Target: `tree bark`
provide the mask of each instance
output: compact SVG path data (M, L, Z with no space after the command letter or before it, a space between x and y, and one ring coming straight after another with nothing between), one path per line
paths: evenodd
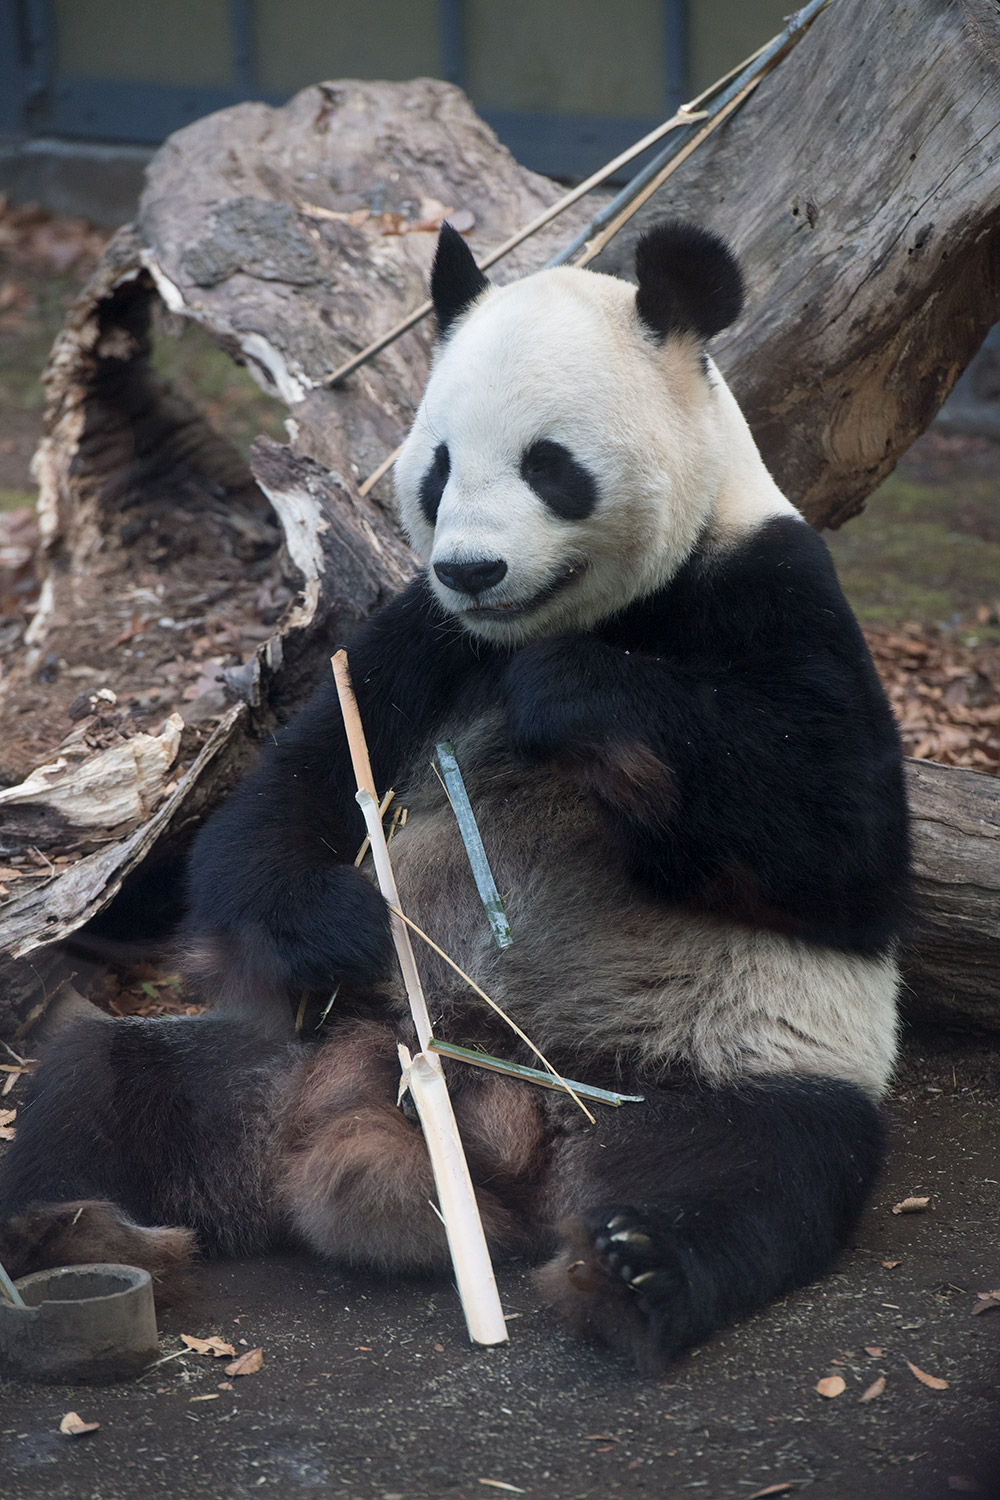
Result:
M1000 1029L1000 789L995 778L978 772L912 760L907 765L909 796L913 819L914 861L917 908L914 938L904 954L905 1006L908 1012L928 1020L952 1019L985 1028Z
M422 299L442 209L474 218L473 247L482 253L551 202L560 190L516 165L453 87L423 80L410 84L328 84L306 90L280 110L249 104L207 118L174 135L152 162L137 224L120 232L69 318L49 361L47 431L38 459L44 546L40 608L0 687L5 714L33 731L4 746L3 780L17 783L44 760L43 795L2 794L4 858L29 841L65 866L0 909L0 1034L25 1030L66 971L60 945L131 889L154 862L177 860L193 830L269 736L306 697L347 627L397 590L416 565L386 510L387 481L362 498L358 485L401 440L427 374L430 330L423 325L335 391L326 374ZM930 417L997 308L995 211L1000 169L970 149L998 116L992 29L977 43L960 7L930 0L879 5L879 33L860 0L838 0L806 40L669 189L669 206L728 230L746 259L752 295L750 316L720 352L778 478L816 521L848 515ZM932 919L906 970L919 1004L932 1012L1000 1027L1000 930L984 894L972 917L973 891L989 892L984 849L1000 805L996 783L979 775L919 766L911 779L922 895L932 902ZM289 446L259 439L247 462L154 372L149 322L158 305L205 328L289 409ZM157 656L196 654L204 614L220 589L231 617L254 613L256 592L282 575L296 596L269 638L195 698L151 676ZM44 783L95 770L94 786L117 785L138 725L165 766L160 790L139 776L106 828L82 823L74 798L44 800ZM496 268L499 281L535 268L576 231L590 207L568 214ZM144 708L137 721L90 700L92 738L63 738L82 683ZM868 117L876 83L885 117L881 134ZM921 60L896 70L903 34ZM951 798L957 804L949 839L940 830ZM966 815L971 776L980 812Z

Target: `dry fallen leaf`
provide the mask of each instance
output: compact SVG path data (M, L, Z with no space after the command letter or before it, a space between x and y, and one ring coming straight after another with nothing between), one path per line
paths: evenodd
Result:
M882 1260L881 1265L887 1269L894 1269L903 1263L901 1260Z
M929 1209L931 1202L930 1196L924 1197L909 1197L894 1205L891 1212L895 1215L923 1212Z
M603 1433L592 1434L584 1435L583 1441L600 1441L612 1443L618 1443L619 1439L611 1434Z
M869 1386L859 1398L859 1402L864 1403L873 1400L882 1394L886 1387L886 1377L882 1374Z
M101 1426L99 1422L85 1422L75 1411L69 1411L61 1420L59 1424L59 1431L65 1435L76 1436L96 1430Z
M263 1351L261 1346L247 1351L225 1367L225 1373L230 1376L242 1376L257 1372L261 1369L263 1362Z
M877 1346L864 1346L866 1353L875 1358L881 1358L884 1354L884 1348Z
M829 1398L838 1397L846 1388L846 1383L842 1376L837 1375L820 1379L815 1388L820 1395Z
M916 1378L922 1383L930 1388L937 1390L943 1390L949 1388L949 1381L933 1376L922 1370L907 1359L906 1364Z
M977 1293L977 1301L971 1310L975 1314L980 1314L995 1308L1000 1310L1000 1288L992 1291Z
M215 1336L204 1339L185 1334L180 1334L181 1340L193 1351L200 1354L211 1355L217 1358L224 1357L233 1357L237 1351L232 1345Z
M221 1391L233 1391L234 1387L231 1382L227 1381L219 1382L217 1389Z

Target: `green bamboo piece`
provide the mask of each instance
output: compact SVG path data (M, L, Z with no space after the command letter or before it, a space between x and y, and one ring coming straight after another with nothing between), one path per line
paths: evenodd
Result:
M510 929L487 857L480 833L458 764L452 742L441 742L436 745L436 752L447 792L459 827L477 888L498 947L504 949L511 946L513 941Z
M467 1048L433 1038L428 1045L428 1050L491 1071L497 1072L559 1092L564 1092L567 1085L582 1098L615 1107L632 1102L644 1102L644 1096L629 1096L572 1080L562 1078L531 1067L511 1062L477 1050Z

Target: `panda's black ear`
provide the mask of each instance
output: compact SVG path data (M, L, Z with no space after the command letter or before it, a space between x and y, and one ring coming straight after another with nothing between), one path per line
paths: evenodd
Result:
M471 251L459 232L445 221L441 228L430 280L431 296L436 316L439 337L444 337L452 324L490 284L477 265Z
M738 262L726 243L716 234L684 221L669 221L649 230L636 246L635 267L638 285L636 304L640 320L662 340L676 334L694 334L706 340L732 323L740 313L744 299L744 281Z

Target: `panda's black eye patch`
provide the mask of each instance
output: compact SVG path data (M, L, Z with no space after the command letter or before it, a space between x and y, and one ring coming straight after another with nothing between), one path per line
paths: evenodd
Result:
M432 462L420 482L419 495L421 508L426 519L431 526L435 525L442 496L450 474L450 456L446 444L440 443L435 450Z
M569 520L582 520L590 514L597 504L598 494L596 481L588 469L577 461L566 447L553 440L542 439L529 446L522 456L520 470L522 478L558 517Z

